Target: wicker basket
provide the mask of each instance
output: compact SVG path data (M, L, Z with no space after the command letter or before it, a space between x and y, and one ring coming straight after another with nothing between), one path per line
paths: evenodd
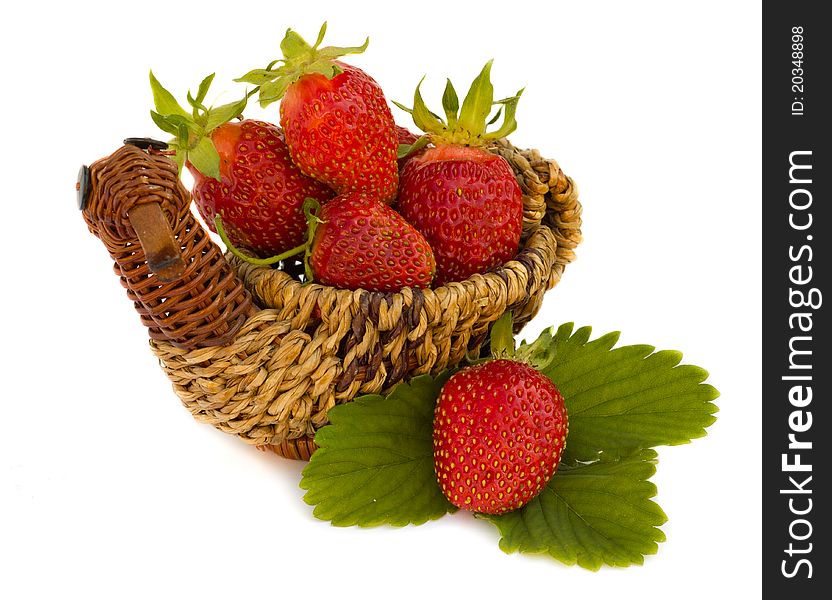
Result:
M519 255L498 269L434 289L405 289L397 294L342 290L314 283L302 284L290 271L250 265L220 251L190 211L190 196L179 180L175 164L149 143L128 143L83 171L82 211L90 231L102 240L115 262L115 270L149 332L151 346L180 399L196 419L290 458L308 459L314 450L313 433L327 422L327 409L359 395L382 392L401 380L424 373L436 373L480 352L492 323L508 310L513 310L517 331L538 312L545 292L557 283L581 238L581 210L576 186L553 161L541 158L537 151L519 151L504 139L489 149L503 156L513 168L523 192L524 210L523 236Z

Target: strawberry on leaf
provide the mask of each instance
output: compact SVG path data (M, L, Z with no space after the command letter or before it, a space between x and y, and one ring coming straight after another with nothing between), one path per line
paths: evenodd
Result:
M496 359L465 368L453 375L442 389L436 409L434 424L434 460L440 487L450 502L458 507L480 513L501 514L521 507L538 495L555 473L567 439L568 422L563 397L551 380L529 365L512 359Z
M556 473L524 507L499 514L477 514L499 527L501 550L544 555L594 571L605 565L622 567L642 563L645 555L655 554L666 536L659 528L668 518L655 501L656 487L651 481L658 455L649 445L685 443L713 422L715 390L697 377L668 377L651 368L657 380L627 374L639 372L645 346L625 346L613 349L615 336L606 335L589 342L589 327L572 333L572 324L562 325L555 335L546 331L534 342L516 347L509 329L498 321L491 335L497 361L513 354L544 372L564 390L576 390L583 398L574 400L565 392L563 401L570 414L569 446L580 439L581 453L565 453ZM332 425L322 428L315 439L322 448L313 455L301 482L307 502L316 506L314 516L337 524L365 526L418 524L454 511L454 505L445 498L431 459L431 436L442 391L454 382L446 371L434 380L424 375L397 386L388 396L365 396L332 409ZM469 415L459 422L458 441L483 446L472 451L477 462L488 453L488 438L472 420L470 437L467 433ZM654 437L654 423L626 417L642 397L649 398L649 412L668 429L660 438ZM619 425L626 427L629 440L643 442L623 450L607 432L614 432ZM613 400L589 419L571 418L600 399ZM481 482L481 467L465 458L461 465L460 481L475 472ZM672 421L678 417L680 401L691 415L677 428ZM596 435L598 444L589 442Z
M501 514L521 507L537 496L554 475L567 442L568 420L563 396L553 382L516 353L512 329L512 315L507 312L491 326L491 357L463 368L453 375L441 390L434 415L434 461L439 485L448 500L457 507L484 514Z

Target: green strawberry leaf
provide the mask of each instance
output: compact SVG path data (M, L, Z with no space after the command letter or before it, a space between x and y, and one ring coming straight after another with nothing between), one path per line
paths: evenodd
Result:
M405 158L427 146L429 142L429 138L427 136L423 135L416 140L413 144L398 144L397 159Z
M262 108L282 98L288 87L304 75L310 73L319 73L330 79L342 73L344 69L335 62L339 57L349 54L363 53L370 43L367 37L361 46L343 47L319 47L326 33L327 25L325 21L319 31L314 45L310 46L303 37L292 29L288 29L280 44L283 57L272 61L265 69L254 69L233 81L251 83L258 86L258 101Z
M459 99L450 79L447 79L445 89L442 100L443 108L445 112L447 120L448 129L454 129L457 123L459 110Z
M522 89L514 96L494 103L497 104L502 104L505 109L503 122L500 128L496 130L483 135L483 139L499 139L507 136L513 132L517 127L516 117L515 119L517 105L524 89ZM499 111L488 125L496 121L500 115Z
M573 332L573 324L564 324L552 336L552 330L545 331L533 344L521 344L518 354L529 358L538 364L547 363L541 369L558 387L564 397L569 417L569 432L566 451L567 459L592 461L599 451L614 455L661 445L678 445L706 435L705 429L715 421L718 408L711 402L720 395L714 387L703 383L709 374L704 369L691 365L681 365L682 353L673 351L656 351L652 345L635 345L613 348L619 337L619 333L610 333L590 342L591 327L584 327Z
M493 101L493 86L490 80L490 73L493 61L489 60L485 65L480 73L473 81L460 109L458 124L460 129L469 133L473 139L485 133L485 123L492 109Z
M188 151L187 158L193 165L198 170L205 176L214 178L219 181L221 179L220 170L220 158L210 138L201 138L195 146Z
M393 104L412 115L415 125L428 135L433 143L458 144L473 146L482 146L487 144L489 140L505 137L516 129L517 125L515 116L518 102L523 90L518 91L516 95L494 101L494 91L490 76L493 61L489 60L472 83L460 107L459 97L452 83L448 78L442 97L442 105L445 115L445 120L429 110L422 98L420 88L424 78L418 83L414 96L414 104L412 110L397 102ZM503 123L496 131L487 132L488 128L499 120L503 116ZM489 119L495 105L499 106L494 116Z
M200 84L198 88L197 95L195 99L195 103L202 104L213 81L215 74L213 73L204 78Z
M492 125L498 121L502 114L502 106L500 106L494 115L486 124L486 128ZM486 134L482 136L487 139L488 134ZM497 104L496 101L495 104Z
M307 491L303 499L315 507L313 515L337 526L362 526L422 524L456 510L444 497L437 483L433 462L433 413L437 397L448 375L434 379L426 375L398 385L388 396L368 395L356 398L353 402L333 407L327 414L331 424L318 431L314 441L319 447L304 470L300 486Z
M362 45L349 47L325 47L317 50L317 55L322 58L333 60L339 57L349 54L359 54L364 52L367 48L369 44L369 37L367 37Z
M259 88L259 93L258 100L261 107L265 108L270 104L280 99L284 94L289 85L295 81L290 77L278 77L277 79L263 83Z
M310 55L312 51L312 47L296 32L292 29L288 29L283 40L281 41L280 46L282 52L285 59L289 60ZM324 23L324 32L326 25Z
M430 111L425 103L420 90L421 85L424 80L424 76L418 84L414 94L414 105L411 113L415 123L418 128L427 133L433 133L438 134L446 130L446 125L435 114ZM401 108L405 108L400 105L396 104Z
M341 67L331 60L325 59L321 59L310 62L305 68L305 73L318 73L324 75L327 79L331 79L344 71Z
M173 95L165 88L162 85L154 75L151 70L149 76L154 105L157 112L162 115L178 115L186 118L190 118L190 113L185 110L175 99Z
M291 63L295 61L306 61L311 63L322 59L331 61L347 54L359 54L364 52L369 44L368 36L362 45L349 47L339 47L331 46L319 48L326 33L327 25L325 21L319 31L315 44L311 46L297 33L289 29L280 45L286 63Z
M491 356L494 358L514 358L516 355L516 343L513 331L513 313L510 311L504 314L492 324L490 335L490 342Z
M209 133L219 126L230 121L235 118L241 116L247 105L248 94L240 100L209 109L206 114L206 121L204 127L205 134Z
M159 128L167 133L175 136L179 134L179 127L180 123L171 118L176 115L170 115L164 116L152 110L151 109L150 114L152 119Z
M313 50L317 50L322 42L325 36L327 28L327 22L324 22L319 30L318 35L314 44L312 47Z
M545 554L567 564L597 570L603 565L620 567L643 563L643 556L657 553L659 543L665 541L665 535L658 527L667 521L666 516L659 506L650 499L656 495L656 486L647 480L655 473L656 451L643 449L636 454L608 459L603 453L592 463L562 464L553 478L540 494L521 509L501 515L479 515L497 526L501 535L500 548L507 553L515 552Z
M193 109L192 114L195 121L199 123L204 123L204 116L208 109L203 103L211 84L214 80L215 74L210 74L204 78L199 85L196 97L195 98L190 90L187 93L186 98L189 104Z
M236 82L250 83L258 86L274 80L279 75L278 70L266 69L254 69L242 76L233 80Z

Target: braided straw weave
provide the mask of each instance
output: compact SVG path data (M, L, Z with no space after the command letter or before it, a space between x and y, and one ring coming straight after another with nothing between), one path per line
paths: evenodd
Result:
M436 373L480 352L492 323L508 310L513 310L517 331L539 311L544 293L559 281L581 238L581 210L576 186L554 161L542 158L536 150L518 150L504 139L489 149L505 158L513 168L523 193L524 210L523 235L519 255L498 269L434 289L405 289L397 293L341 290L315 283L302 284L289 271L251 265L229 254L220 258L187 208L189 200L167 158L126 146L109 158L92 165L93 199L84 214L92 232L101 237L116 262L116 268L151 334L151 346L181 400L196 419L290 458L308 459L316 448L311 440L316 430L327 423L327 409L363 394L382 392L400 381L419 374ZM109 211L123 212L125 208L95 209L113 196L142 201L161 200L177 240L181 241L188 269L179 283L159 285L141 264L143 257L134 243L130 245L127 274L135 272L133 279L125 274L124 239L130 237L129 227L122 224L117 243L109 241ZM154 165L167 162L165 185L143 174L136 186L153 185L154 191L126 193L127 183L103 185L111 171L123 172L116 179L129 179L141 171L130 161L143 158ZM187 307L197 316L195 320L170 308ZM184 333L198 332L190 344ZM172 199L177 209L164 204Z
M256 311L249 295L228 265L220 251L196 220L190 210L190 196L179 181L177 166L168 157L150 154L132 145L125 145L109 157L90 166L90 194L83 215L91 232L102 240L115 263L114 268L153 340L163 341L182 348L188 348L230 343L248 316ZM131 209L138 205L158 202L168 222L174 224L174 232L187 266L182 279L172 282L162 282L150 273L143 248L139 243L128 216Z

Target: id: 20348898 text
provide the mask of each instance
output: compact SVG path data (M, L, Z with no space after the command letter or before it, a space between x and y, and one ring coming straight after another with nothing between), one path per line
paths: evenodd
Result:
M791 109L793 116L802 116L804 109L804 39L803 34L804 30L803 26L794 26L792 29L791 45L792 53L791 88L793 98Z

